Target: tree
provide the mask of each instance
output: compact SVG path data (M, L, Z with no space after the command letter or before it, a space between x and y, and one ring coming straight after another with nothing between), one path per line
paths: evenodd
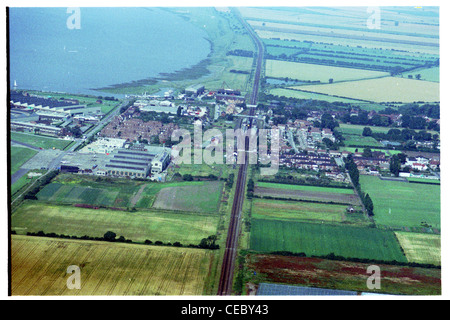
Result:
M401 168L401 164L399 159L397 155L394 155L390 160L390 166L389 168L391 172L392 173L396 176L399 176L399 173Z
M182 109L180 105L177 110L177 116L180 117L181 117L181 115Z
M366 194L364 198L364 204L366 209L369 216L373 216L374 214L373 209L374 211L374 206L372 201L369 195L370 194Z
M370 147L366 147L365 149L364 147L363 156L363 157L367 158L371 158L372 156L372 152Z
M105 240L110 242L114 242L116 237L116 233L112 232L113 231L109 231L105 233L103 237L104 239Z
M372 131L370 127L364 127L363 131L362 136L372 136Z
M249 179L247 186L247 191L250 192L254 192L254 189L255 185L253 179Z
M183 180L186 181L193 181L193 178L191 174L184 174L183 176Z
M333 78L330 78L329 81L330 84L332 84L334 80Z

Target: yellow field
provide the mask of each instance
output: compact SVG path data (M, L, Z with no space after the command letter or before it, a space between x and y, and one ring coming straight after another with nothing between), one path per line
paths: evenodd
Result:
M143 295L202 295L209 269L210 263L214 255L212 251L206 250L182 248L149 246L128 244L75 240L55 239L13 235L11 246L11 285L12 295L18 296L31 295L39 296L44 295L56 296L67 295L97 295L114 296L130 295L134 296ZM80 268L81 289L67 289L67 281L71 275L67 273L67 268L73 264Z
M441 265L441 236L432 234L423 234L407 232L395 232L396 235L402 247L409 262L429 264Z
M383 78L327 84L290 87L292 88L312 92L338 96L376 102L398 102L409 103L417 101L432 102L436 102L440 101L439 83L435 82L401 78L393 77L387 77Z
M414 41L435 44L439 44L439 39L435 38L431 38L421 37L406 35L401 35L385 33L382 33L382 35L373 34L371 33L367 34L367 31L339 29L338 30L328 27L310 26L291 24L256 21L251 20L247 22L254 27L275 28L279 31L271 30L277 32L283 32L292 33L294 31L321 32L325 34L328 33L332 36L336 35L346 35L359 36L363 37L369 35L372 37L377 37L382 38L387 40L391 39L395 40ZM270 29L266 31L271 31Z
M292 79L318 81L327 83L331 77L335 81L340 81L355 80L387 76L388 72L382 72L350 68L336 67L312 64L273 60L266 60L266 77L284 78L287 77Z

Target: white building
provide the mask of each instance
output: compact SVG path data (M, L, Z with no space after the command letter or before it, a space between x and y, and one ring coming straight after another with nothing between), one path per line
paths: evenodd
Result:
M167 152L163 152L163 153L157 156L152 160L151 167L151 173L154 174L158 174L162 172L166 169L170 162L170 154Z
M124 139L106 138L101 138L84 147L84 148L79 151L81 153L94 153L107 154L111 153L115 150L118 149L123 148L126 142L126 140Z

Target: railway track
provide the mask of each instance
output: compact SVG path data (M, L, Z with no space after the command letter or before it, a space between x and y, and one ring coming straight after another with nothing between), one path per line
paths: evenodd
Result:
M239 164L239 169L236 184L235 195L234 197L226 243L218 291L218 295L231 295L234 274L234 270L240 231L241 214L245 193L245 185L248 167L248 160L249 140L246 136L245 147L245 160L244 164ZM264 54L264 48L260 40L248 24L242 18L237 10L233 9L234 14L235 14L247 30L255 43L257 50L255 75L254 79L252 92L250 96L250 104L256 105L258 97L259 88L262 65ZM254 116L255 108L250 108L250 116ZM254 119L250 117L250 126L249 130L252 128Z

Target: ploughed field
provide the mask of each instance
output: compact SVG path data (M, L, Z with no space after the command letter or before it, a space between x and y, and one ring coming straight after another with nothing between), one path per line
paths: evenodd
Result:
M331 288L341 290L349 290L361 292L371 292L367 287L368 274L367 269L372 263L367 263L343 261L334 261L316 258L309 258L261 254L250 254L246 256L248 273L247 282L257 283L264 282L277 283L324 288ZM377 264L381 270L381 289L372 291L377 293L416 295L441 295L441 270L416 267L410 267L396 266L384 264Z

